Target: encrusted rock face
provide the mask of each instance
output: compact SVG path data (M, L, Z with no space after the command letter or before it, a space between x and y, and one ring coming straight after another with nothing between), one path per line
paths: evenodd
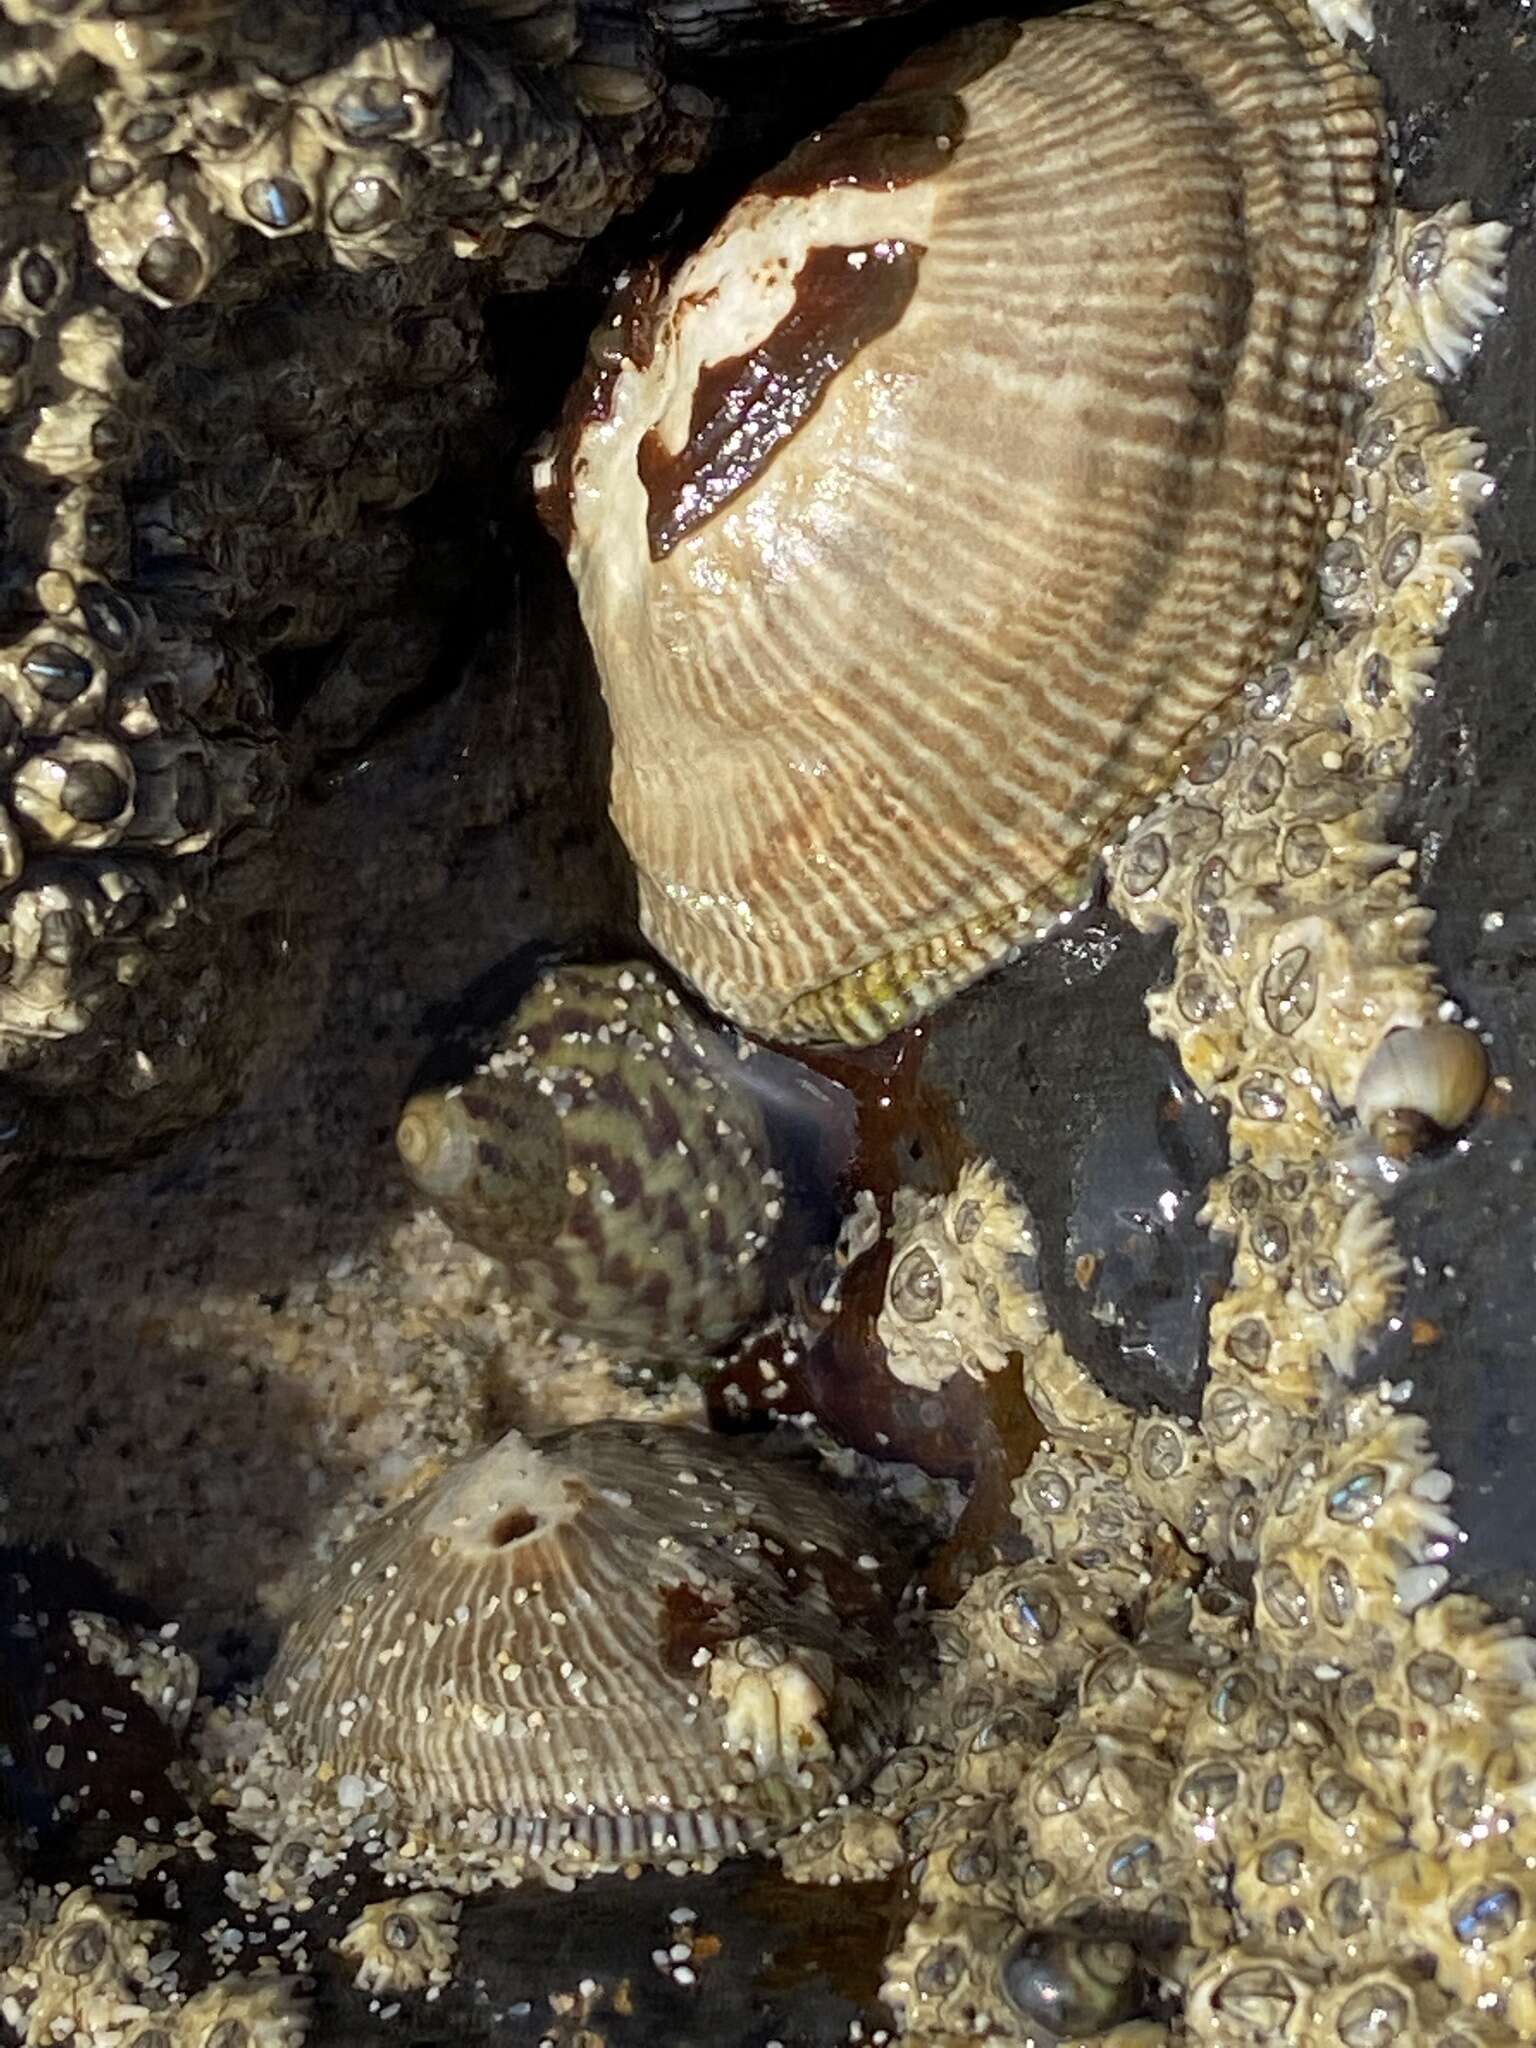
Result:
M477 307L448 258L355 278L322 271L288 250L234 267L214 304L149 325L91 270L70 216L38 209L14 215L3 308L19 362L0 432L0 483L11 517L11 559L0 644L0 1065L28 1090L65 1091L87 1076L108 1097L136 1099L127 1121L140 1133L186 1113L184 1070L217 1026L225 990L217 937L260 901L236 879L240 856L263 839L285 799L288 766L273 732L268 660L343 636L367 611L388 609L412 554L395 514L431 484L444 455L443 406L472 417L488 403Z
M237 858L268 833L285 799L289 765L273 734L272 658L345 643L360 621L389 614L413 559L398 513L434 483L453 442L490 405L479 306L486 290L541 286L661 172L691 165L708 133L709 102L664 80L659 38L643 17L555 6L488 18L469 42L426 25L395 35L345 9L134 8L8 1L0 13L0 495L7 558L0 588L0 1071L53 1096L93 1089L98 1128L81 1143L104 1150L198 1114L238 1062L223 1010L230 982L253 971L220 956L269 885L237 878ZM401 632L361 656L374 669L427 663L431 648Z
M660 41L640 6L619 10L555 3L481 11L454 35L427 22L393 33L357 8L151 6L120 22L103 0L57 7L7 0L0 52L0 88L75 103L93 131L72 197L84 214L97 261L114 283L158 306L182 305L204 292L246 232L274 239L319 234L333 260L352 269L412 259L434 245L503 262L509 282L540 284L563 268L573 249L644 192L658 172L693 162L711 109L701 94L667 85Z
M0 1973L0 1992L4 2013L25 2048L49 2048L62 2040L119 2045L123 2048L301 2048L308 2031L307 2004L296 1976L276 1972L226 1976L189 1997L178 1988L179 1951L167 1941L166 1925L137 1915L131 1899L81 1886L58 1901L46 1897L34 1902L33 1915L20 1937L20 1952Z
M1395 1302L1401 1261L1376 1191L1422 1141L1474 1114L1488 1077L1485 1051L1436 986L1410 874L1385 837L1415 707L1474 556L1481 449L1446 423L1434 383L1458 367L1499 287L1504 232L1451 211L1427 220L1399 216L1379 257L1362 377L1367 404L1323 566L1324 619L1294 662L1255 681L1235 732L1217 737L1112 860L1114 895L1133 921L1174 926L1174 978L1149 1007L1203 1091L1228 1107L1233 1166L1213 1189L1206 1220L1237 1241L1232 1283L1214 1315L1201 1429L1119 1407L1077 1366L1034 1304L991 1286L933 1237L930 1323L976 1353L979 1318L1050 1433L1014 1486L1014 1513L1038 1561L983 1572L936 1629L941 1678L916 1709L911 1769L881 1773L845 1847L825 1832L786 1859L795 1876L825 1876L891 1829L911 1861L915 1912L888 1965L886 1992L912 2042L1039 2040L1050 2006L1096 2036L1182 2003L1181 2038L1227 2048L1527 2040L1536 2021L1529 1801L1536 1731L1536 1645L1471 1599L1444 1595L1458 1540L1450 1487L1402 1387L1354 1385ZM1023 1281L1036 1246L1030 1214L1004 1191L989 1220L993 1260ZM1135 1961L1089 1946L1127 1937Z

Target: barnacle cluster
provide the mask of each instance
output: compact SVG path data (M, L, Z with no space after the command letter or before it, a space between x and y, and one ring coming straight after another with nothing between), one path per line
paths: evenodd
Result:
M1427 219L1398 214L1381 255L1365 337L1360 433L1322 567L1325 617L1295 660L1254 683L1235 731L1216 737L1112 859L1114 899L1133 922L1174 927L1174 979L1148 1006L1203 1091L1228 1108L1232 1167L1211 1191L1206 1220L1235 1243L1231 1287L1214 1312L1201 1425L1121 1407L1091 1380L1031 1306L959 1269L942 1236L915 1246L928 1286L896 1285L908 1241L898 1232L883 1318L897 1369L952 1287L969 1290L949 1371L983 1354L968 1325L990 1320L992 1359L1010 1355L1049 1436L1015 1486L1014 1511L1034 1561L984 1571L935 1628L941 1675L860 1814L810 1830L784 1851L792 1875L824 1881L906 1863L916 1900L905 1938L888 1960L886 1993L913 2041L1171 2038L1223 2044L1515 2041L1536 2030L1536 1843L1529 1832L1536 1646L1469 1597L1444 1593L1459 1528L1409 1390L1363 1380L1363 1363L1395 1304L1400 1261L1376 1191L1414 1143L1471 1115L1487 1081L1486 1056L1434 981L1408 863L1386 836L1419 700L1476 551L1471 514L1485 490L1477 442L1446 424L1435 384L1458 368L1498 293L1504 234L1453 209ZM1027 1277L1035 1241L1028 1211L993 1177L985 1236Z
M189 1995L179 1985L180 1957L163 1924L138 1917L130 1899L82 1885L58 1901L43 1893L34 1902L19 1956L0 1973L0 2012L26 2048L49 2048L63 2040L137 2048L300 2048L309 2029L302 1985L293 1975L270 1971L228 1976Z
M487 11L480 39L421 26L395 33L349 8L121 7L8 0L0 21L0 495L8 554L0 598L0 1070L57 1097L90 1076L100 1112L115 1097L130 1137L196 1114L199 1053L210 1053L231 970L220 948L253 906L231 877L235 857L259 842L280 810L289 776L273 731L273 661L324 646L332 667L361 667L377 703L420 680L436 643L400 594L415 547L397 515L435 482L459 434L490 407L480 307L487 291L541 286L661 172L691 164L707 135L709 102L665 81L658 38L640 11L564 5ZM211 920L199 907L215 880L225 889Z
M157 306L181 306L205 291L246 232L272 239L317 234L332 260L351 270L412 259L432 246L502 260L518 283L542 284L661 171L692 162L712 109L700 93L667 83L661 41L641 7L614 9L569 1L476 10L457 37L427 22L397 29L360 9L281 5L256 11L229 4L112 7L107 0L7 0L0 51L0 89L78 108L77 127L91 132L70 198L84 214L96 259L115 284Z
M1400 1263L1376 1196L1371 1161L1381 1146L1397 1152L1427 1130L1457 1127L1479 1102L1487 1075L1485 1054L1438 987L1424 949L1431 916L1412 897L1412 857L1390 844L1387 822L1411 754L1413 711L1435 670L1438 634L1467 588L1477 549L1471 514L1487 488L1476 438L1446 424L1434 379L1455 372L1496 293L1505 229L1469 225L1459 207L1429 219L1395 214L1367 325L1363 415L1321 568L1324 621L1296 658L1253 684L1239 728L1200 751L1172 799L1145 819L1112 861L1114 900L1133 924L1175 927L1175 974L1149 1004L1153 1032L1172 1040L1193 1080L1228 1111L1232 1167L1210 1193L1211 1223L1235 1244L1232 1282L1213 1314L1203 1421L1223 1469L1258 1481L1273 1474L1334 1377L1347 1378L1394 1301Z
M897 1189L893 1202L889 1274L876 1327L889 1371L910 1385L938 1389L959 1369L976 1378L1007 1366L1007 1345L1036 1313L1037 1249L1031 1237L1019 1235L1016 1218L1007 1210L1004 1184L992 1163L978 1160L964 1166L951 1193L926 1197L909 1188Z

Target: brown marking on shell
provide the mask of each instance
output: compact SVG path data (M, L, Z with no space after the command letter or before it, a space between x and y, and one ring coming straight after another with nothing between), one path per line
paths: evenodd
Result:
M1019 33L1015 23L993 22L974 26L914 56L898 67L874 96L806 139L758 183L757 190L773 196L806 196L831 187L848 186L889 191L942 170L964 140L968 113L960 93L1005 56Z
M687 441L674 453L654 428L642 439L637 468L648 497L647 529L652 562L659 561L757 481L782 446L814 415L828 387L860 351L899 322L915 292L922 250L902 242L882 242L863 248L830 247L810 250L795 279L791 308L763 341L743 354L708 365L698 377Z
M844 174L830 129L817 147L815 184L794 168L749 193L650 309L648 362L627 361L587 403L598 412L560 459L573 487L570 553L614 726L613 812L637 866L646 933L728 1016L781 1037L870 1039L967 982L1080 895L1088 864L1118 823L1173 776L1186 735L1295 638L1343 452L1348 337L1378 200L1381 144L1376 88L1292 0L1224 0L1202 12L1108 6L1025 26L1004 56L959 88L965 135L935 175L860 182L870 116L852 122ZM925 250L907 311L835 374L775 458L653 561L641 451L697 444L711 376L763 346L785 319L812 253L884 243Z
M666 258L655 257L642 264L621 283L602 322L590 340L583 374L567 395L552 439L549 471L538 480L535 503L543 524L562 549L569 549L574 533L574 499L581 462L580 451L586 430L608 423L618 380L627 363L646 369L653 358L664 289L673 267Z
M892 1612L865 1510L770 1456L686 1429L598 1423L532 1444L514 1433L371 1526L335 1563L288 1631L264 1694L289 1752L331 1782L352 1774L396 1823L427 1828L450 1856L458 1829L524 1863L581 1870L714 1857L749 1846L805 1819L865 1775L887 1735Z

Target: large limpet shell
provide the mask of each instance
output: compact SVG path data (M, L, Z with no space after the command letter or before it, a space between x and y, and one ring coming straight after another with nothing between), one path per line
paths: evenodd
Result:
M543 480L546 516L567 541L612 720L612 812L637 866L646 935L729 1017L781 1038L872 1040L971 980L1080 898L1094 855L1136 806L1171 782L1192 729L1295 641L1343 459L1350 338L1379 196L1381 137L1376 87L1293 0L1153 0L966 30L899 69L879 95L805 144L752 190L666 286L643 274L602 333Z
M315 1769L365 1828L421 1829L438 1843L443 1881L453 1881L454 1844L499 1852L498 1874L532 1866L575 1873L641 1863L705 1862L785 1832L854 1785L872 1765L890 1735L892 1616L866 1510L772 1455L687 1429L598 1422L532 1443L514 1432L368 1528L336 1562L290 1627L264 1690L267 1708L296 1762Z

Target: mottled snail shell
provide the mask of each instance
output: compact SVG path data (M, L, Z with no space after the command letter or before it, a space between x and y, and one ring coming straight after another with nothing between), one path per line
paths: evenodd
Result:
M467 1080L417 1092L400 1115L396 1143L408 1173L460 1235L506 1265L516 1298L549 1326L606 1344L632 1360L691 1362L715 1353L771 1307L816 1235L836 1228L829 1189L853 1142L852 1107L844 1091L794 1062L702 1020L655 970L639 962L561 967L540 976Z
M601 1422L532 1442L514 1433L369 1527L334 1564L287 1632L263 1696L293 1757L331 1781L357 1780L356 1806L397 1826L424 1825L450 1854L456 1832L534 1865L572 1871L717 1858L792 1827L862 1778L889 1737L891 1614L867 1512L773 1455L685 1429Z
M595 344L593 376L574 397L541 482L546 519L565 537L613 726L612 812L636 866L646 935L728 1017L778 1038L872 1040L966 984L1075 902L1105 838L1177 773L1185 738L1296 637L1343 460L1349 353L1380 189L1382 140L1376 89L1295 0L1155 0L967 30L899 69L880 95L810 140L752 190L667 285L640 276Z

